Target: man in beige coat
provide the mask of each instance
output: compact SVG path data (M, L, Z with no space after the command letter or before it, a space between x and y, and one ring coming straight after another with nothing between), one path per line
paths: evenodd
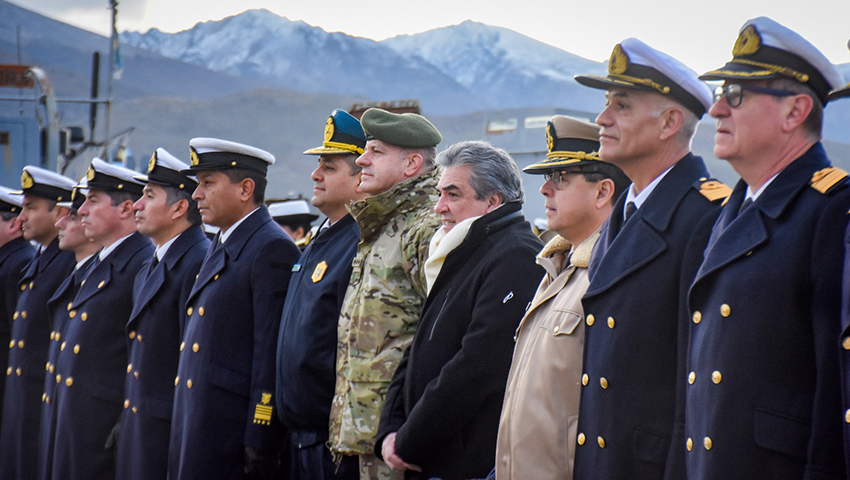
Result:
M551 120L546 129L548 148L547 159L524 169L527 173L544 175L545 182L539 191L544 195L549 229L557 233L537 257L537 263L545 268L546 273L517 331L516 344L500 421L496 455L496 476L497 480L542 479L572 479L581 380L585 323L581 299L589 284L587 267L593 247L600 234L600 228L610 213L616 199L629 186L629 180L618 167L601 161L597 155L599 126L556 114Z

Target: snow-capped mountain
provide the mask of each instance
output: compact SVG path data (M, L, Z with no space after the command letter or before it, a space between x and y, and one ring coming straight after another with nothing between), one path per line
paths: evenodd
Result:
M291 21L266 10L251 10L221 20L200 23L188 30L170 34L153 29L145 33L128 32L121 35L122 42L153 51L165 56L233 75L276 79L282 87L295 90L361 95L376 100L420 98L428 111L449 114L488 108L507 108L519 106L555 106L586 109L600 107L601 97L578 86L572 79L574 74L604 72L604 64L584 59L506 29L468 21L456 26L445 27L414 35L396 37L379 42L338 32L330 33L300 21Z

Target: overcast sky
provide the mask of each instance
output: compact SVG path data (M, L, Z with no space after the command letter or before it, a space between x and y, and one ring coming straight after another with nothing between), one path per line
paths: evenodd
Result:
M795 30L813 43L834 63L849 63L850 59L847 42L850 37L850 0L718 0L712 1L672 0L582 0L362 0L119 0L118 30L145 31L154 27L166 32L174 32L190 28L199 21L216 20L254 8L265 8L291 20L301 20L329 31L338 31L379 40L401 34L411 34L458 23L468 19L491 25L505 27L575 54L598 61L606 60L614 45L625 38L633 36L679 59L701 73L720 66L731 57L731 50L740 27L748 18L765 15ZM58 20L103 34L109 31L109 0L11 0L11 2Z

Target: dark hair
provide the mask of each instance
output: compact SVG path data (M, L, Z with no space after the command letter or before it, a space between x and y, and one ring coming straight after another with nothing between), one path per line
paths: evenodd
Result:
M631 183L630 179L624 174L620 168L610 163L600 161L590 165L581 166L579 169L588 183L597 183L605 179L611 179L614 184L614 195L612 196L611 203L615 203L625 189L627 189Z
M131 192L125 191L116 191L108 190L104 192L111 198L111 204L114 208L118 206L126 201L130 201L134 204L141 196Z
M305 235L310 231L312 227L311 222L307 221L301 221L297 222L289 221L276 221L278 224L289 227L294 232L298 230L298 228L302 228Z
M182 190L172 186L161 185L166 194L166 204L170 206L181 200L185 200L188 202L187 215L186 217L188 222L193 226L199 225L203 222L197 206L197 202L192 197L192 191Z
M234 168L222 170L223 172L229 179L232 184L238 183L246 179L250 179L254 182L255 186L252 199L255 204L259 206L264 204L264 197L267 181L266 176L260 173L245 169Z
M12 220L18 216L18 214L12 212L6 211L0 211L0 218L7 222Z

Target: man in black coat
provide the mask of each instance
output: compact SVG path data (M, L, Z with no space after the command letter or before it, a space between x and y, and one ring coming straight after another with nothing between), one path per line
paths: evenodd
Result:
M254 147L217 139L197 138L190 141L192 161L190 173L196 176L199 184L193 194L204 221L221 229L214 239L185 305L188 318L177 372L168 466L170 479L270 479L274 475L283 438L283 428L274 411L275 351L281 313L292 268L300 255L298 248L272 220L263 202L268 168L274 161L274 155Z
M57 206L57 202L69 201L75 181L51 171L32 166L25 166L22 175L23 202L20 216L24 238L39 245L38 253L26 267L24 275L18 284L19 296L15 311L12 316L12 338L10 345L2 421L0 431L0 479L32 480L37 472L37 445L44 377L44 366L48 355L50 324L47 303L63 280L69 275L75 262L73 253L59 250L57 221L67 213L67 208Z
M136 227L139 233L151 239L156 247L154 255L146 261L135 279L133 290L133 309L126 327L129 344L129 358L126 375L124 408L120 422L116 479L163 480L167 477L167 464L175 379L186 318L184 306L210 243L203 231L197 203L190 197L198 182L179 172L190 167L161 148L155 151L150 161L147 175L134 177L146 183L141 198L134 203Z
M460 142L438 155L437 163L442 169L439 185L440 199L435 207L443 225L432 241L425 270L429 292L415 337L393 378L382 414L376 445L381 445L382 459L395 471L405 471L405 478L432 478L455 479L484 478L494 467L499 417L513 350L513 336L543 272L534 259L542 245L520 213L523 197L520 174L513 160L507 153L484 142Z
M87 238L103 245L73 300L67 306L69 319L61 336L60 350L55 367L57 417L52 470L52 479L93 479L112 478L115 474L115 447L112 433L122 411L124 382L127 356L127 336L124 330L132 308L132 292L133 280L144 262L154 251L149 240L136 232L132 205L141 194L143 185L132 178L135 172L94 158L88 171L86 200L78 210Z
M55 392L59 387L54 378L57 360L61 350L61 344L67 322L71 320L70 311L66 306L72 302L95 258L97 251L101 248L100 244L90 241L86 236L78 211L85 199L85 195L78 186L72 190L71 201L58 204L68 209L68 213L57 221L56 226L59 230L58 241L59 249L74 253L75 265L73 271L56 290L47 303L51 329L45 375L43 381L44 389L38 438L37 469L36 479L41 480L50 480L52 473L53 450L56 422L56 411ZM80 182L86 183L85 176Z
M726 81L714 94L717 100L708 113L717 119L714 154L728 162L742 176L715 224L702 263L688 297L692 322L688 357L686 411L687 441L676 448L687 453L687 479L747 478L793 479L808 478L846 478L843 430L847 405L842 406L839 358L843 241L850 205L850 184L847 173L832 166L820 142L823 109L829 91L845 84L839 72L822 53L796 33L764 16L745 22L735 43L732 60L721 68L707 73L701 78Z
M690 145L698 122L712 102L710 91L687 66L631 37L614 47L606 77L588 75L575 77L582 85L607 90L607 105L596 121L601 127L599 157L621 168L632 181L630 189L617 201L596 245L589 266L590 285L583 299L586 325L584 359L574 475L575 479L684 479L683 425L684 363L689 325L686 304L687 291L697 270L712 225L729 188L711 179L702 159L690 153Z
M282 315L277 350L276 393L277 413L288 432L283 455L283 477L290 480L359 479L359 462L356 456L343 456L337 465L326 445L330 413L336 378L335 368L338 319L352 270L351 264L361 236L357 224L346 208L350 202L363 199L368 195L358 191L361 168L354 162L367 144L360 122L345 111L334 110L324 128L331 132L321 146L303 152L309 155L318 155L318 165L311 175L314 185L311 201L327 218L317 235L309 245L293 269Z
M23 238L20 221L18 217L21 210L22 197L13 193L11 189L0 186L0 345L5 345L9 343L11 338L11 320L19 294L18 284L24 273L24 268L34 255L34 250L31 244ZM4 350L0 357L3 370L7 370L8 350ZM0 399L4 392L5 382L0 382ZM0 401L0 410L2 410L2 401Z

